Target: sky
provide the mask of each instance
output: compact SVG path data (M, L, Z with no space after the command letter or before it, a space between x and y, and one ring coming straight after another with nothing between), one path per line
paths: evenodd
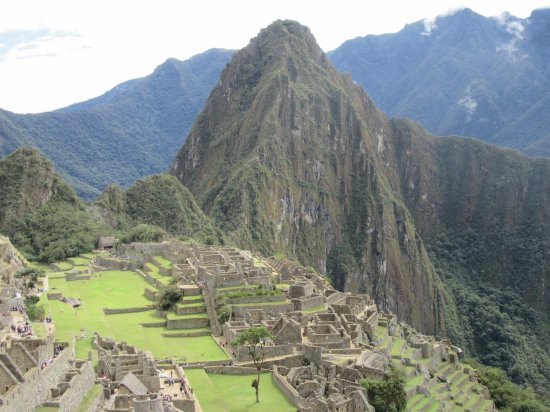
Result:
M346 40L360 36L396 32L403 28L405 24L427 19L465 7L485 16L499 16L506 10L516 17L525 18L536 8L550 7L550 0L480 0L474 1L428 0L332 0L276 0L268 2L259 0L132 0L23 0L11 1L3 0L0 9L0 108L19 113L34 113L52 110L100 95L120 83L133 78L146 76L170 56L182 60L212 48L241 49L262 29L277 19L293 19L309 27L324 51L333 50Z

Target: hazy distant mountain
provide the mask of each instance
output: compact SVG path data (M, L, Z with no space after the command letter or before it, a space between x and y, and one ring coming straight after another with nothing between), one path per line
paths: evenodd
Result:
M197 114L203 106L210 91L217 81L221 70L234 52L220 49L213 49L184 61L169 59L148 76L124 82L102 96L55 111L38 114L17 114L0 110L0 157L21 146L37 146L53 161L60 172L76 189L78 193L86 198L95 197L107 185L115 182L126 187L141 177L166 170L178 149L183 142Z
M351 73L353 79L362 85L381 108L393 116L412 118L434 133L473 136L498 145L514 148L530 155L550 156L550 36L550 9L535 10L528 19L520 19L510 15L504 15L498 18L487 18L466 8L451 15L439 17L433 21L426 20L407 25L398 33L351 39L328 55L339 70Z

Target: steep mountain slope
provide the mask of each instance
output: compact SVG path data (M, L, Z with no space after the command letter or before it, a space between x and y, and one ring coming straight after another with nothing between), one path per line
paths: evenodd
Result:
M547 125L548 95L550 88L550 9L536 10L526 20L507 15L498 18L486 18L467 9L445 16L440 16L434 21L422 21L408 25L398 33L351 39L328 55L339 70L351 73L352 77L365 88L380 107L391 115L412 118L434 133L446 135L455 134L477 137L496 144L517 149L531 155L550 156L550 138Z
M53 112L21 115L0 110L0 157L23 145L37 146L53 161L60 172L82 196L88 199L97 196L107 184L116 183L126 187L142 176L165 171L182 143L197 114L202 107L221 70L231 56L232 51L213 49L182 62L174 59L169 59L148 76L123 83L100 97Z
M168 174L159 174L142 178L128 189L124 190L117 186L109 186L89 209L98 219L119 230L127 230L133 226L140 224L145 224L157 226L174 235L186 237L192 237L207 243L218 243L223 242L223 235L213 225L211 219L206 216L197 204L193 196L186 187L182 185L177 178Z
M328 273L338 288L371 293L383 309L389 309L422 330L446 334L486 362L503 366L517 382L538 383L541 390L550 382L548 334L550 323L549 289L546 273L549 259L550 207L550 159L534 159L471 139L434 137L412 121L387 118L349 77L338 73L320 50L308 29L294 22L278 21L262 31L247 47L237 53L222 75L174 162L171 172L187 185L205 210L236 244L266 253L285 252Z
M67 185L54 169L53 164L36 149L24 147L16 150L8 156L0 159L0 186L1 190L0 203L0 233L11 233L15 224L27 213L35 211L47 203L67 203L77 207L84 205L71 187Z
M263 31L244 49L238 52L222 74L220 82L209 97L205 110L200 114L185 144L176 158L172 171L195 195L198 201L230 238L243 247L258 249L266 254L281 251L297 256L300 260L324 270L330 250L336 245L351 245L350 275L338 278L338 286L372 293L382 307L389 308L406 320L426 331L439 330L441 321L438 306L424 302L436 302L439 288L421 241L417 235L411 218L398 194L399 183L390 136L391 129L388 119L374 105L361 88L354 85L350 78L336 72L307 29L294 22L278 21Z

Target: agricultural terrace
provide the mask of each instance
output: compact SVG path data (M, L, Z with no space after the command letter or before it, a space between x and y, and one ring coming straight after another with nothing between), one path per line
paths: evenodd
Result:
M168 329L165 325L167 319L159 317L154 309L131 313L106 315L102 309L107 308L116 309L138 307L150 307L154 302L144 295L144 288L154 289L143 277L132 271L109 270L92 274L89 280L67 281L63 273L50 273L48 278L49 288L48 292L60 292L66 297L80 298L81 304L77 309L59 300L48 300L43 298L42 302L46 304L55 322L57 339L71 341L72 336L77 336L76 351L78 357L86 358L88 351L92 349L91 338L96 331L103 336L109 336L118 341L125 341L142 349L151 352L155 358L159 359L171 357L178 361L225 360L227 356L210 335L195 337L180 337L182 330ZM186 318L171 311L167 316L170 319ZM72 263L64 262L60 267L68 267ZM206 317L206 314L198 314L194 317ZM83 260L72 260L81 265ZM203 329L193 329L191 333ZM203 330L209 331L209 327Z

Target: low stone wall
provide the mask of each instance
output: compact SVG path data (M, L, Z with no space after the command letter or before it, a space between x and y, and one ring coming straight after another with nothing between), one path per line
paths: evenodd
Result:
M206 306L204 303L203 305L189 306L178 306L176 310L176 313L180 315L191 314L203 313L206 312Z
M63 296L64 295L60 292L56 292L52 293L47 293L47 299L50 300L60 300Z
M227 298L230 304L250 304L270 302L281 302L286 300L286 296L283 294L278 295L267 295L245 296Z
M249 375L257 373L257 369L252 367L230 366L209 366L204 368L205 372L210 373L218 374L235 375Z
M291 354L293 349L292 345L278 345L274 346L266 346L264 349L266 359L267 358L278 357L286 355ZM241 362L252 361L252 358L245 347L238 347L236 351L236 359Z
M86 280L90 280L91 276L89 275L68 275L65 277L66 281L73 281Z
M235 316L240 317L244 317L245 313L253 309L258 309L270 313L287 313L294 310L294 305L291 303L284 303L286 304L260 305L249 304L245 306L232 306L232 310Z
M315 295L310 297L304 298L292 299L294 306L295 310L299 310L301 311L309 309L315 307L323 305L325 302L325 298L321 295Z
M273 368L272 377L273 381L278 388L285 394L290 401L302 411L310 411L309 406L307 400L301 397L298 393L295 388L291 386L289 382L283 376L278 373L277 365L274 365Z
M211 331L209 330L205 330L203 331L186 332L176 333L166 333L160 334L164 337L171 338L190 337L194 337L205 336L211 335Z
M165 286L164 284L147 273L139 269L135 269L135 271L139 274L150 284L160 290L162 290Z
M166 325L167 329L187 329L204 328L209 326L209 318L189 318L187 319L171 319L173 320L168 319Z
M154 301L157 301L158 297L158 292L154 291L153 290L146 287L144 289L144 294L150 299Z
M105 315L123 314L130 313L142 312L147 311L153 309L153 307L151 306L143 306L145 307L141 307L119 308L103 308L103 311Z
M130 260L126 260L106 257L99 255L95 257L95 264L103 268L119 270L133 270L137 269L142 266L140 263Z

